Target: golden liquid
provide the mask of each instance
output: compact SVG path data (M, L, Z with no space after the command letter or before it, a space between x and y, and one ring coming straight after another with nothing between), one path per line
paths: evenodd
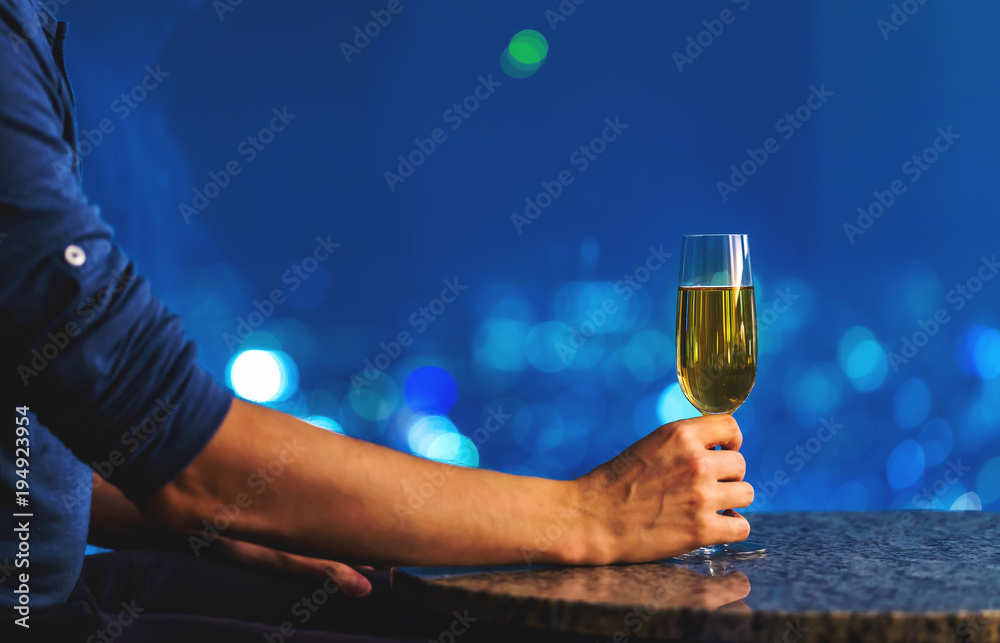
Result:
M754 385L756 371L757 345L754 294L753 287L715 287L691 288L681 287L678 292L676 362L679 383L686 397L698 410L708 414L732 413L744 402Z

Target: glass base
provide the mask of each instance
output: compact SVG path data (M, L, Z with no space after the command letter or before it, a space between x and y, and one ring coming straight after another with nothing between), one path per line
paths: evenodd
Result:
M700 548L678 556L674 558L687 561L708 560L723 558L735 559L760 557L765 555L767 550L763 545L749 540L736 543L719 544Z

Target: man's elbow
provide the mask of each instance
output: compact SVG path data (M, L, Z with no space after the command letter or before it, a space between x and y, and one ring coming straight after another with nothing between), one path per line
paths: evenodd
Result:
M202 531L205 522L214 523L221 514L231 520L240 516L231 516L227 509L240 494L235 493L233 483L240 477L232 475L234 462L245 462L252 454L241 452L247 443L255 443L252 435L261 407L238 400L234 400L220 426L206 446L183 470L140 505L140 509L151 520L177 531L183 532Z
M138 504L140 510L148 519L173 531L182 532L190 532L200 529L205 516L210 515L213 506L217 504L209 495L202 485L197 484L192 478L190 466L144 501Z

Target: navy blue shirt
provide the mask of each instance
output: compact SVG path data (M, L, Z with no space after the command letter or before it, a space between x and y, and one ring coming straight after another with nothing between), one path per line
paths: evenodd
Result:
M34 609L64 602L78 577L85 548L93 469L135 501L142 501L180 472L210 440L229 408L232 394L196 365L194 346L185 339L179 318L169 313L119 247L112 242L112 231L83 192L72 95L62 58L66 24L58 22L33 0L0 0L0 419L0 605L6 618L22 598L20 574L28 573L29 605ZM18 507L19 489L27 504ZM27 416L18 412L17 407L29 407Z

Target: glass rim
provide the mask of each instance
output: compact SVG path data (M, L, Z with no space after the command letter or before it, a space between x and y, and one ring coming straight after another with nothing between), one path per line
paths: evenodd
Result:
M745 233L704 233L700 234L688 234L682 235L683 238L706 237L744 237L749 236Z

